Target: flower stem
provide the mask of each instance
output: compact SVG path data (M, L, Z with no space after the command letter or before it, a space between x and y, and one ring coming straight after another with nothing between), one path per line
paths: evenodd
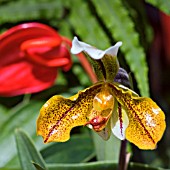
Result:
M31 94L25 94L23 98L22 104L23 103L27 103L25 104L29 103L31 96Z
M118 170L127 170L128 164L130 157L130 153L127 153L126 150L127 144L127 140L122 140L121 143L120 153L119 157Z

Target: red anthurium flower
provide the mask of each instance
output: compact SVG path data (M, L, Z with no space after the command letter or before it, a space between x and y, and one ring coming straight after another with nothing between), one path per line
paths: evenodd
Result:
M22 94L38 92L47 88L51 86L54 82L56 78L57 74L57 68L60 67L67 72L71 66L71 59L68 47L70 47L69 40L59 35L55 30L48 26L43 24L37 23L26 23L14 27L10 29L0 36L0 96L13 96Z

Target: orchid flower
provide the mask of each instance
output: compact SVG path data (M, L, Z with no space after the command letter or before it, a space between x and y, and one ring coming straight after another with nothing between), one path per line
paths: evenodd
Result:
M52 97L43 105L40 111L40 114L37 120L37 134L43 136L45 144L52 141L59 142L64 142L70 139L70 132L73 127L80 126L87 126L100 135L105 140L109 139L111 132L118 138L122 140L126 139L134 144L141 149L155 149L157 143L161 138L164 132L166 126L165 121L165 115L161 109L152 99L145 97L141 97L129 88L119 82L115 82L116 76L120 67L117 58L117 54L119 47L123 44L119 42L104 51L98 49L80 41L76 37L73 39L71 51L74 55L83 52L90 60L98 79L98 82L89 87L84 90L80 91L75 95L69 98L65 98L58 95Z

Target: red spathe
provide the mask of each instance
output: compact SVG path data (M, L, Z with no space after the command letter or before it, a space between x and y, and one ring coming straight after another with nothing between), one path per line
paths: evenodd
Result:
M50 87L54 82L56 78L57 74L57 68L60 67L66 71L70 69L71 65L71 59L69 51L67 44L64 40L55 30L48 26L43 24L37 23L26 23L14 27L10 29L0 36L0 96L12 96L29 93L33 93L38 92Z

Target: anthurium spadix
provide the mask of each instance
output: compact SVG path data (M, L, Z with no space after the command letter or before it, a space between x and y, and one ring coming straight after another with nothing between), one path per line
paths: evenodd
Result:
M149 98L145 97L140 97L133 91L126 86L121 79L120 73L122 72L117 59L117 54L119 47L123 44L119 41L116 45L111 47L104 51L95 48L85 43L80 41L76 37L73 39L71 53L76 54L82 52L89 58L93 66L98 79L97 83L86 89L78 92L79 93L69 98L65 98L57 95L49 99L43 106L40 111L40 114L37 120L37 134L43 136L45 144L46 143L54 141L59 142L63 142L69 140L70 136L70 132L73 127L85 125L92 129L104 139L107 140L110 136L111 131L115 136L121 140L126 139L133 143L141 149L155 149L157 143L161 138L164 132L166 126L165 121L165 116L163 112L156 103Z

